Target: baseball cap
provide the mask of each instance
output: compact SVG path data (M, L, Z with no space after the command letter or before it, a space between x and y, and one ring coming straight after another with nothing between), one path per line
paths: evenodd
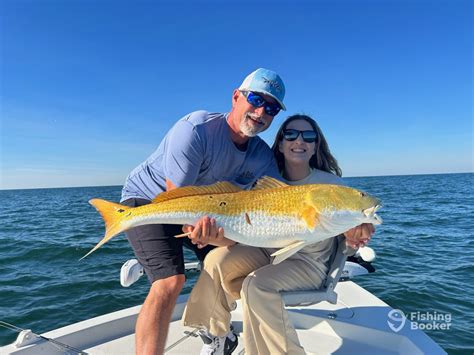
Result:
M279 75L275 72L264 68L259 68L247 76L244 80L239 88L240 91L250 91L267 95L275 99L284 111L286 109L283 101L285 94L285 86L282 80Z

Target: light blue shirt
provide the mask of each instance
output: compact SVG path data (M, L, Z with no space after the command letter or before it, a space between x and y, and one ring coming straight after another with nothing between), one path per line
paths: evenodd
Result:
M266 175L276 178L281 179L271 150L265 142L258 137L250 137L246 151L242 151L237 148L231 138L230 128L227 122L227 114L198 111L189 114L178 121L167 134L155 152L129 174L123 187L121 201L131 198L142 198L151 200L160 193L166 190L166 179L169 179L176 187L191 185L207 185L222 181L228 181L245 189L250 188L258 178Z

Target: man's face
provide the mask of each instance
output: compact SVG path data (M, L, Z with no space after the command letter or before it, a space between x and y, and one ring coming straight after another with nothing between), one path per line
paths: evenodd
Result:
M236 119L240 122L235 122L238 126L239 129L242 134L248 137L253 137L266 130L270 125L273 120L274 116L266 114L264 106L256 107L248 102L246 96L239 91L235 89L233 98L234 100L234 110ZM267 102L271 104L276 104L276 101L272 98L263 94L258 94Z

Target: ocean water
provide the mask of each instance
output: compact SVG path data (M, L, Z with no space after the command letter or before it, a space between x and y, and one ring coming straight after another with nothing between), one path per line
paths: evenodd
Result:
M103 235L102 219L86 201L95 197L119 201L121 187L114 186L55 189L9 190L0 191L0 320L40 333L93 317L142 303L147 293L148 284L145 276L130 288L121 288L119 280L120 266L133 255L124 235L117 237L85 260L78 261ZM450 330L426 330L428 334L450 354L473 353L474 290L472 280L474 273L474 196L473 191L474 173L459 174L371 177L345 179L350 185L364 190L381 198L385 207L379 212L384 221L372 239L371 245L378 254L374 265L377 270L374 274L358 277L355 281L395 308L401 309L405 314L427 312L451 316ZM0 327L0 345L8 344L16 338L16 333ZM197 277L197 273L190 273L184 292L189 292ZM193 254L187 253L188 261L194 260Z

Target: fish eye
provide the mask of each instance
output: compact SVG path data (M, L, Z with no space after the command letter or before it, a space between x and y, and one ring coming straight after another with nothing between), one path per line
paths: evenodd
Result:
M360 192L360 196L363 197L367 196L366 195L364 192Z

